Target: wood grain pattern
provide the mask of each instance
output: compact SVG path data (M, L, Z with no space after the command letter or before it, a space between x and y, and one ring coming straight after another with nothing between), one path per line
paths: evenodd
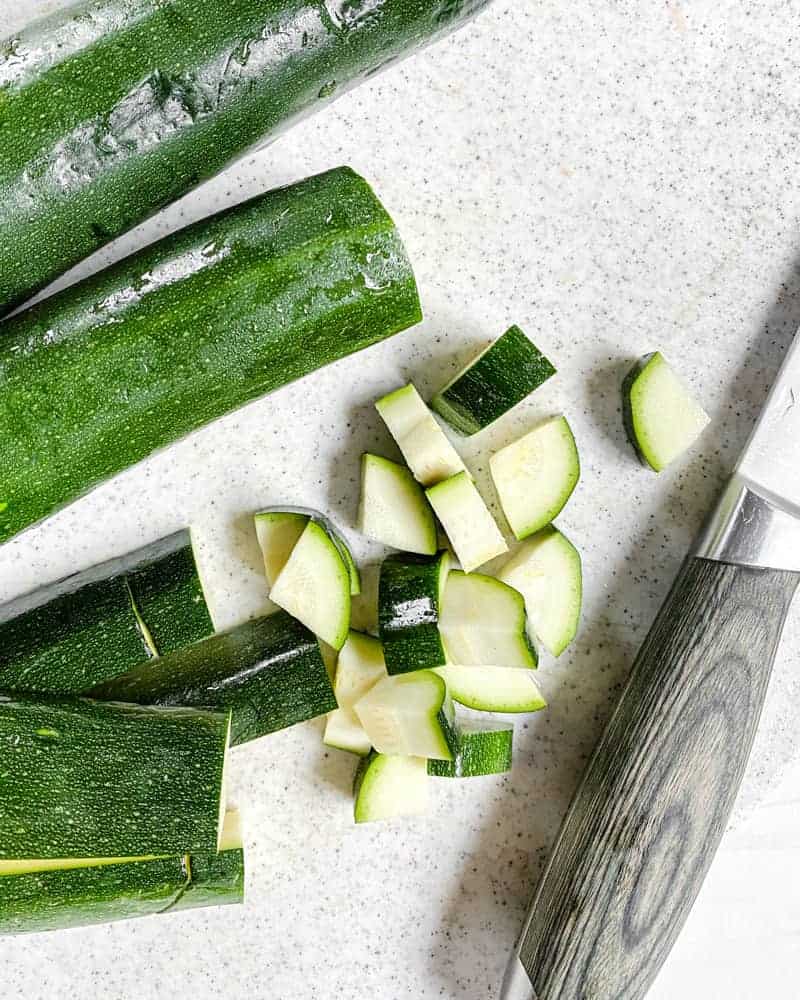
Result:
M637 658L625 690L572 803L535 900L530 921L520 945L520 956L540 1000L637 1000L645 995L688 915L723 834L750 753L784 620L800 577L790 572L744 568L691 558L684 565Z

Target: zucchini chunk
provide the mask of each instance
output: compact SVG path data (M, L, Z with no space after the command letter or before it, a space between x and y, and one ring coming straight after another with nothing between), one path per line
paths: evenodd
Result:
M372 746L371 742L359 720L353 708L338 708L331 712L327 717L323 740L325 745L363 757L370 753Z
M387 557L381 565L378 600L379 628L387 670L391 676L447 663L439 628L441 603L450 566L450 557L446 551L435 556L397 555Z
M512 766L513 736L513 727L502 725L491 727L484 725L480 727L460 728L458 736L459 746L453 761L428 760L428 773L433 776L457 778L466 778L500 774L510 771Z
M428 776L426 759L420 757L383 755L373 751L361 763L357 771L354 784L354 816L356 824L424 814L428 801Z
M424 492L406 467L376 455L364 454L362 458L361 477L361 495L358 525L363 534L392 548L423 555L434 555L437 550L437 535L435 519Z
M492 559L508 551L507 545L494 519L468 474L461 473L440 483L426 491L428 499L444 529L463 570L468 573L473 571Z
M532 671L501 667L448 666L436 668L436 672L445 680L448 690L454 701L464 706L480 711L510 713L532 713L545 708L547 703L536 684Z
M324 735L324 744L363 756L370 752L371 744L353 709L353 705L379 681L387 676L387 672L380 641L370 636L352 630L339 655L334 678L334 691L339 708L329 714Z
M493 455L490 460L490 470L504 513L517 539L521 540L538 531L556 518L572 495L580 475L579 457L573 434L566 419L560 416L546 421L524 436Z

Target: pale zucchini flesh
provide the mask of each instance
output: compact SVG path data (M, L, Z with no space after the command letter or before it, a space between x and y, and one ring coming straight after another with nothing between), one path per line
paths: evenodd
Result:
M437 550L437 532L433 513L420 486L406 467L376 455L364 454L362 458L361 477L361 494L358 523L359 529L367 536L392 548L423 555L434 555Z
M345 643L339 653L334 678L334 691L339 707L350 708L379 681L387 676L387 672L381 641L366 634L351 630Z
M427 762L423 757L383 755L373 752L361 762L354 782L354 816L356 824L424 814L428 803L428 779Z
M580 462L574 437L566 418L559 416L546 421L493 455L490 460L490 470L503 511L516 538L521 540L538 531L554 520L565 506L577 485L580 475Z
M323 740L327 746L352 753L361 756L366 756L372 748L371 742L359 720L352 708L339 708L330 713L327 717Z
M477 667L448 665L435 670L442 677L453 700L466 707L479 711L498 712L511 714L536 712L546 707L547 703L536 683L532 671L500 667Z
M508 548L501 532L468 473L462 472L426 490L428 499L444 529L463 570L468 573L478 568L494 558L507 552Z

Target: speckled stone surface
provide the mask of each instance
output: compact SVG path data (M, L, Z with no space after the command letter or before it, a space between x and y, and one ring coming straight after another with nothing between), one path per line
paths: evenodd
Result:
M286 502L321 507L337 518L354 540L359 454L365 449L397 455L370 402L408 378L430 393L476 350L516 321L561 369L533 398L464 448L465 459L488 492L488 454L543 416L564 410L582 449L583 479L561 522L585 556L586 602L581 638L557 663L545 657L540 673L550 711L519 722L514 773L500 779L436 783L429 817L405 824L354 828L351 818L352 759L321 747L321 724L304 725L234 752L233 793L244 814L249 861L247 906L2 942L3 997L158 998L166 996L371 1000L496 998L503 968L543 860L636 651L711 500L743 442L800 316L800 201L797 111L800 100L796 5L776 0L714 0L657 4L497 0L472 26L347 96L122 240L88 267L252 193L345 162L372 181L402 230L418 274L427 321L422 326L240 411L162 453L0 549L0 600L191 523L195 528L217 625L233 624L264 606L265 591L249 514L259 506ZM690 459L659 477L638 466L624 439L617 393L630 360L657 347L679 367L714 419ZM797 754L800 690L800 617L789 623L736 822L741 823ZM2 35L54 4L0 0ZM358 541L357 553L373 566L380 552Z

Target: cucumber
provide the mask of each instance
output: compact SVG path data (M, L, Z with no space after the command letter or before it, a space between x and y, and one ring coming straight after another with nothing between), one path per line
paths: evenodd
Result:
M443 678L453 700L467 707L480 711L515 713L532 713L545 708L547 703L538 688L531 671L516 668L455 666L436 667L436 673Z
M425 491L428 499L442 525L464 571L471 572L492 559L508 551L504 538L468 473L461 473Z
M69 503L97 484L178 438L268 392L414 324L421 316L412 272L395 227L367 184L349 169L341 168L252 200L180 231L4 321L0 340L0 543Z
M87 696L97 700L133 703L142 705L203 707L231 712L231 744L238 745L327 713L336 708L336 701L317 640L308 629L285 612L279 611L267 617L251 621L157 660L149 661L88 691Z
M657 472L662 471L692 445L711 420L690 393L661 353L656 352L642 358L629 373L623 384L623 416L628 436L642 462Z
M458 736L459 742L458 749L452 762L428 760L428 774L439 777L466 778L500 774L510 771L512 766L513 738L513 727L499 726L491 728L484 726L480 728L460 728Z
M490 460L490 470L505 516L517 539L521 540L540 530L556 518L573 493L580 476L580 462L573 434L567 421L562 415L546 421L524 436L493 455Z
M501 579L521 593L524 599L530 626L537 637L553 656L560 656L576 636L580 619L582 599L582 569L580 556L574 545L551 524L524 542L505 565L499 575Z
M354 4L328 0L229 0L215 7L188 0L89 0L56 13L0 43L0 312L6 311L82 259L219 170L264 137L272 137L298 117L313 111L387 64L460 25L487 4L487 0L391 0Z
M401 451L406 462L417 481L426 488L467 469L465 465L413 385L410 384L383 397L375 403L376 408Z
M145 547L43 587L0 607L0 688L6 691L44 692L54 694L77 694L109 677L126 671L147 657L169 652L213 633L213 627L203 595L188 531L182 531Z
M82 700L36 702L4 695L0 700L0 744L14 749L3 757L3 795L0 799L0 859L129 857L216 851L220 840L224 806L224 768L230 732L230 715L189 709L157 709L128 705L110 705Z
M432 759L451 760L457 749L457 736L455 728L453 707L444 680L431 670L419 670L414 673L385 678L372 687L354 706L355 712L374 748L382 754L418 756Z
M484 666L525 668L532 669L537 666L536 652L528 637L524 598L517 590L495 578L476 573L468 574L453 570L448 577L441 610L440 629L450 664L464 666Z
M327 746L355 754L363 757L370 753L372 744L357 716L352 708L338 708L329 714L327 718L323 741Z
M348 569L335 543L318 522L310 519L270 592L270 600L290 613L336 650L341 649L348 635L351 605L350 580Z
M230 812L225 817L225 832L219 854L200 854L165 857L0 861L0 934L14 934L57 930L211 905L242 903L244 890L244 857L236 813Z
M363 756L370 752L371 743L353 710L353 705L379 681L387 676L387 672L380 641L370 636L351 630L347 640L339 654L334 679L334 693L339 707L328 716L324 737L324 744Z
M474 434L491 424L524 399L556 373L556 369L523 332L518 326L514 325L451 380L432 400L432 408L457 430L466 435Z
M372 752L359 764L354 783L354 816L356 824L424 814L428 801L428 780L427 763L424 758L407 756L391 756Z
M363 454L361 470L361 496L357 526L365 535L383 544L400 550L423 555L434 555L437 550L437 535L435 519L422 489L406 467L376 455Z
M391 676L446 663L446 657L438 626L442 599L450 564L449 554L442 552L436 556L396 555L387 557L381 565L379 582L378 605L379 628L387 670Z
M314 520L325 530L336 546L348 570L351 597L361 594L361 582L360 573L347 543L332 521L319 512L309 508L288 507L284 508L270 508L255 515L256 534L264 557L266 581L272 586L295 546L309 520Z

